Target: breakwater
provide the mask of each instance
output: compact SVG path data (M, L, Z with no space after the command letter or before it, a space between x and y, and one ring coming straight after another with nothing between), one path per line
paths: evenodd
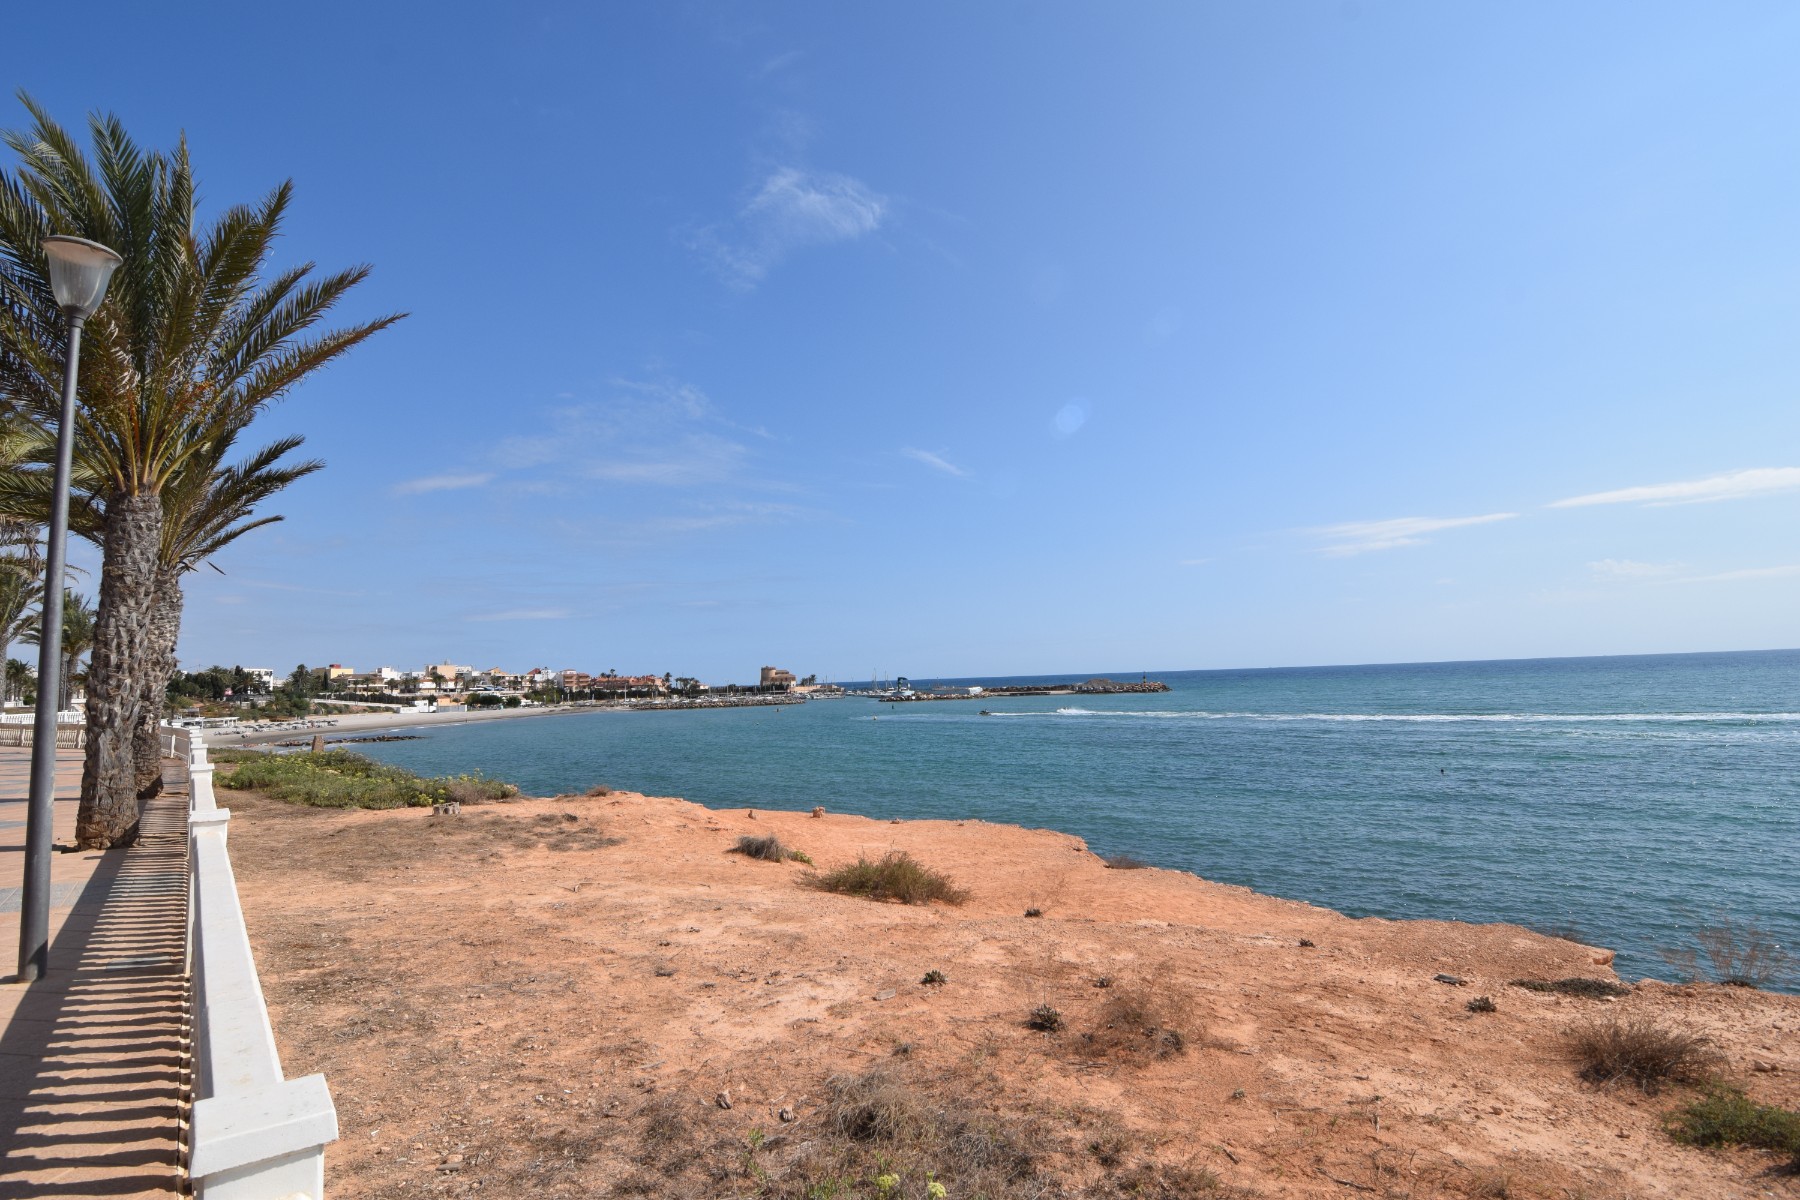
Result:
M1080 684L1037 686L1026 685L983 687L978 690L909 692L880 696L882 703L902 703L933 701L1000 699L1011 698L1085 696L1162 693L1171 690L1166 683L1145 680L1133 683L1097 678Z
M783 693L671 698L632 701L616 706L633 711L668 711L801 705L806 702L806 696Z

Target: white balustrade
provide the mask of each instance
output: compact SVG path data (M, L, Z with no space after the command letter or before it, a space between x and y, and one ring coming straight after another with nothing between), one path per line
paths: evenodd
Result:
M322 1074L287 1080L283 1075L227 851L228 810L217 808L204 739L195 731L164 728L162 737L173 757L186 758L190 782L190 847L189 959L194 999L193 1055L195 1090L189 1145L189 1171L195 1196L205 1200L323 1200L324 1147L338 1136L335 1109Z

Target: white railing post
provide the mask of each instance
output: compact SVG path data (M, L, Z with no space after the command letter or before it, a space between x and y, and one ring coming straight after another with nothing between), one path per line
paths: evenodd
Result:
M193 1051L195 1094L189 1137L189 1172L194 1195L202 1200L323 1200L324 1147L338 1136L335 1108L322 1074L289 1080L283 1076L228 853L229 810L217 808L203 738L188 731L175 731L172 742L187 759L190 782L190 959L194 1001Z

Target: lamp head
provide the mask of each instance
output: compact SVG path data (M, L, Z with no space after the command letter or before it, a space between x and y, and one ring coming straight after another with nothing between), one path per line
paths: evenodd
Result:
M116 252L94 241L66 235L52 235L44 238L41 244L48 261L51 286L58 304L74 319L84 319L97 309L101 303L114 270L123 260Z

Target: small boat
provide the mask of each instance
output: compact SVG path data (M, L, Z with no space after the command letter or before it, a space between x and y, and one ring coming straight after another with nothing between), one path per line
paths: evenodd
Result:
M984 710L980 710L979 715L984 716L989 716L994 715L988 710L982 709Z

